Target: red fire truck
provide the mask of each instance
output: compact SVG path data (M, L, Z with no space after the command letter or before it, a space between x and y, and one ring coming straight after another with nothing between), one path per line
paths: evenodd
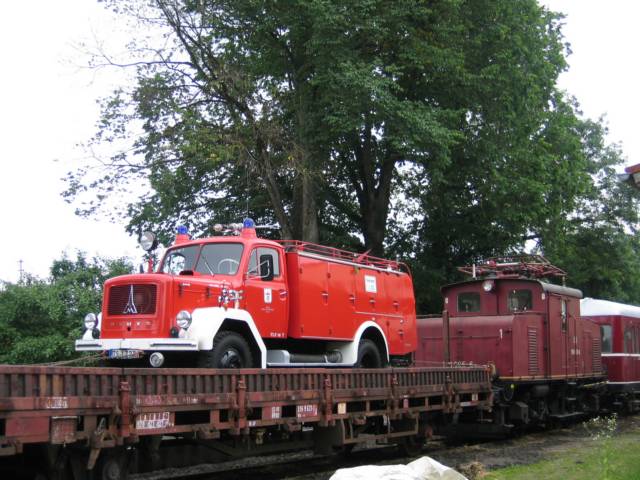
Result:
M100 315L88 314L85 319L85 333L75 344L78 351L105 352L110 359L148 359L152 366L160 367L170 358L183 364L188 357L202 367L221 368L305 366L340 366L381 367L387 364L409 365L417 345L414 296L411 276L406 264L299 241L271 241L257 237L254 222L248 218L234 236L218 236L191 241L184 228L179 229L175 242L167 251L155 272L116 277L105 282L102 311Z

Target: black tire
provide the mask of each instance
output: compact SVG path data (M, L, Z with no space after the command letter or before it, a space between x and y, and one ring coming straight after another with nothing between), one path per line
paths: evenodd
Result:
M122 449L118 449L111 452L103 451L98 458L94 473L94 478L97 480L126 480L128 477L129 461L128 452Z
M398 444L398 448L403 455L409 457L416 457L421 454L424 442L420 441L417 436L408 436L402 438Z
M372 340L366 339L361 339L359 343L357 361L355 367L360 368L382 368L385 362L384 362L381 354L376 344Z
M205 368L249 368L253 366L253 361L251 351L247 342L240 334L230 331L222 331L215 336L211 350L200 352L198 359L198 367Z

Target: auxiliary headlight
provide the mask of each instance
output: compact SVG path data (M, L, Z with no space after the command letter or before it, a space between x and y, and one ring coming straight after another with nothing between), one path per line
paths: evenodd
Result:
M142 233L139 239L139 243L142 249L148 252L152 251L157 247L158 241L154 233L146 231L147 232Z
M179 327L183 329L188 329L191 323L192 319L191 315L188 311L184 310L182 310L177 314L176 318L176 322Z
M97 326L97 318L95 314L93 313L89 313L85 316L84 321L84 325L87 330L91 330Z

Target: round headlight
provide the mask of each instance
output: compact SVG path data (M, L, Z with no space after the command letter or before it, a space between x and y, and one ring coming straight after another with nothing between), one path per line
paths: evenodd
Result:
M156 236L152 232L148 232L148 231L141 234L139 241L139 243L142 249L148 252L156 248L158 243Z
M179 327L183 329L188 329L191 323L192 319L191 315L188 311L184 310L182 310L177 314L176 318L176 322Z
M93 313L89 313L85 316L84 321L84 325L87 330L91 330L97 326L97 318L95 314Z

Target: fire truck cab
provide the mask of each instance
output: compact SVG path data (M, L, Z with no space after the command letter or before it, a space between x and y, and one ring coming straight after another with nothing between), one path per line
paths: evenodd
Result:
M218 236L191 241L184 228L179 229L175 243L168 249L155 272L115 277L105 283L101 316L87 315L83 337L76 341L76 350L102 352L112 359L148 358L152 366L164 366L166 358L179 359L182 365L189 351L196 356L195 362L201 367L226 368L281 366L348 366L379 367L389 364L410 364L417 344L414 297L411 277L407 267L397 262L298 241L273 241L257 237L254 222L247 218L236 236Z

